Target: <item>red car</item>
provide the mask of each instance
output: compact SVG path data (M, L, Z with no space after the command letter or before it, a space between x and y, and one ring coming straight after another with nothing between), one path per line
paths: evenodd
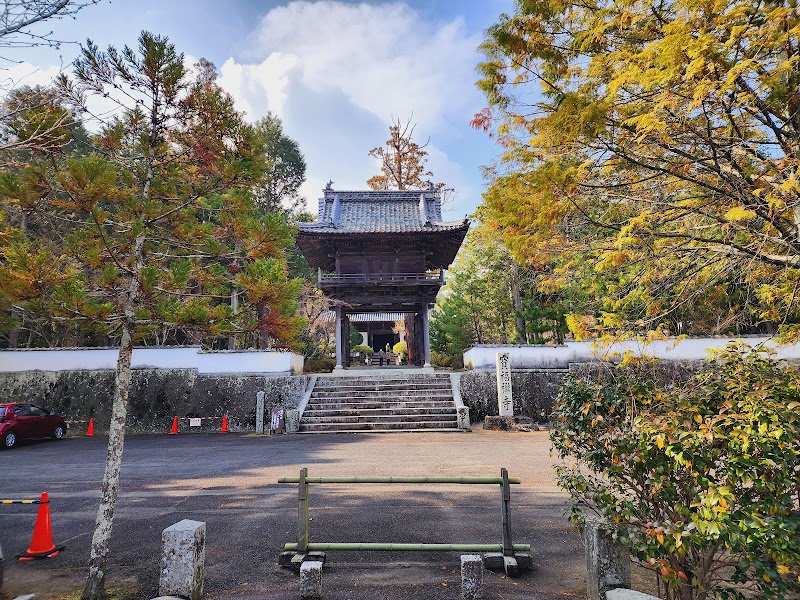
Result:
M0 405L0 448L12 448L20 441L28 439L45 438L60 439L66 434L66 423L62 417L32 404L24 403L5 403Z

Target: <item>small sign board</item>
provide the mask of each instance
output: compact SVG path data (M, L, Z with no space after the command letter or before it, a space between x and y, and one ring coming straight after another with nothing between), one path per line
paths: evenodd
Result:
M278 408L273 408L271 412L270 433L284 433L285 429L285 413L284 409Z
M190 417L189 422L190 427L200 427L201 425L202 419L200 418L191 418Z

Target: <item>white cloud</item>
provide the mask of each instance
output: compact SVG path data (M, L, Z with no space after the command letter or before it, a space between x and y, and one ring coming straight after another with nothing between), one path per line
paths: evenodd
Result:
M237 110L244 111L253 120L264 116L269 111L283 117L292 72L299 62L298 56L276 52L271 54L259 64L247 65L238 64L230 57L220 68L219 84L235 97Z
M340 91L355 105L372 113L387 123L394 116L407 117L413 111L415 119L432 128L449 112L463 112L470 98L477 96L472 84L474 79L475 49L481 38L469 34L461 18L445 23L426 22L421 15L405 4L348 4L326 0L319 2L297 1L270 11L262 20L255 35L261 53L268 56L278 53L293 55L299 67L295 75L303 85L318 93Z
M27 62L23 62L6 69L3 69L0 75L0 89L10 89L25 85L33 87L37 85L44 86L50 85L58 74L62 71L58 66L52 66L45 68L40 68Z
M427 148L434 178L458 189L459 198L480 196L473 178L453 159L470 118L484 103L473 83L480 33L469 32L461 17L444 22L430 21L404 3L357 4L325 0L315 2L300 0L269 10L254 28L249 61L228 58L220 69L219 84L234 96L239 110L243 110L252 121L271 111L283 119L286 132L298 141L308 163L307 181L301 189L314 211L317 197L329 178L337 189L365 188L367 179L379 171L367 154L370 148L382 144L388 135L387 127L392 119L413 119L418 125L414 135L418 143L433 142Z

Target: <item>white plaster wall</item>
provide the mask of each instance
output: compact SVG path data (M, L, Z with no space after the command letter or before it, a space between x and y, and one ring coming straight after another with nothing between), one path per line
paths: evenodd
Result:
M284 354L288 354L290 359L290 372L294 374L299 374L303 373L304 367L304 356L294 353L281 353Z
M207 374L226 373L301 373L303 366L303 357L289 352L227 352L215 353L198 353L198 372Z
M138 368L188 369L198 369L198 354L199 348L195 347L187 347L185 348L139 348L134 350L132 358L132 368ZM74 350L74 352L83 352L83 350ZM117 350L111 350L116 356Z
M32 370L55 371L80 370L114 369L119 351L112 349L62 350L56 349L43 351L36 350L14 351L0 351L0 372L15 372Z
M646 355L668 360L703 360L709 357L709 350L724 348L729 342L742 341L753 347L762 345L776 351L776 357L780 359L800 359L800 344L791 344L779 345L771 338L764 336L745 336L741 338L695 338L659 340L646 344L632 340L601 347L590 341L582 342L567 342L561 345L481 345L472 347L464 353L464 364L467 369L494 369L497 352L510 352L512 368L567 368L570 362L587 362L611 357L631 351L636 355Z
M198 347L178 348L138 348L133 351L132 368L195 369L201 374L234 373L302 373L304 360L302 356L288 352L201 352ZM115 369L118 353L117 349L36 349L32 350L14 350L0 351L0 372L93 370Z

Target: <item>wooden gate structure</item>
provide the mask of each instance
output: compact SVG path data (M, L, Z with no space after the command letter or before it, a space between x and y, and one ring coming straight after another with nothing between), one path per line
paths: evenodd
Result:
M318 285L335 304L336 320L336 370L349 366L350 315L360 313L387 312L403 312L411 364L430 367L429 312L444 281L443 272L452 262L469 228L469 220L447 222L442 220L441 199L436 189L389 191L335 191L329 184L319 202L318 221L311 223L298 223L297 243L310 264L318 273Z

